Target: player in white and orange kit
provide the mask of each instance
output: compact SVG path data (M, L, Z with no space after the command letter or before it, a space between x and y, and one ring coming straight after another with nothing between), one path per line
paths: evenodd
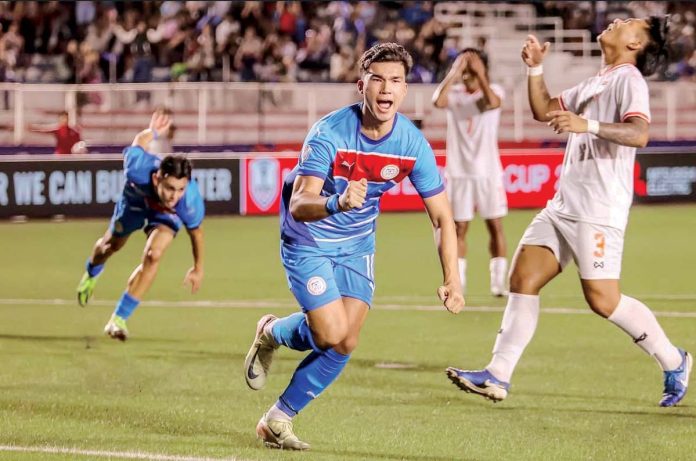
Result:
M522 51L522 58L528 67L528 84L530 105L536 120L547 122L557 133L569 133L558 191L527 228L513 261L510 282L510 295L493 351L493 358L484 370L469 372L450 367L447 372L451 380L465 391L477 393L493 400L502 400L507 396L510 378L521 355L534 334L539 311L539 291L556 276L572 258L576 261L585 298L591 309L626 332L639 347L657 360L664 373L664 390L660 406L669 407L678 404L686 394L692 363L692 356L672 344L650 310L641 302L621 293L619 281L625 230L633 194L633 174L636 148L647 145L650 116L648 88L643 76L651 75L664 60L667 31L667 18L652 17L647 19L615 20L598 38L603 54L603 66L598 74L553 98L548 95L541 64L551 44L540 45L535 36L529 36Z
M503 182L503 172L498 149L498 129L504 90L498 85L489 83L487 57L479 49L467 48L458 55L448 74L435 91L432 99L435 107L447 109L447 163L446 167L447 189L457 229L458 245L458 265L462 286L466 288L467 251L466 234L475 210L485 221L490 237L489 247L490 255L490 291L495 296L503 296L506 292L507 271L506 242L502 226L502 218L508 213L507 200Z

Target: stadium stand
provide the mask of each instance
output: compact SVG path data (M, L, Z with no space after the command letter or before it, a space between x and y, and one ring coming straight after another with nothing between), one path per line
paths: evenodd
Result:
M653 140L693 139L691 128L696 120L696 45L693 40L696 15L687 2L539 2L532 4L497 2L225 2L193 1L117 2L28 2L0 2L0 80L8 83L0 84L0 144L19 145L27 142L27 126L53 120L58 112L67 109L90 145L123 143L136 126L141 126L153 106L166 103L177 112L177 144L252 144L297 141L316 117L354 99L354 85L323 84L356 81L356 60L365 48L378 41L394 40L404 44L416 58L410 81L426 85L412 85L404 112L421 121L428 139L444 139L445 115L431 108L429 100L435 82L440 81L458 50L469 45L485 47L491 56L492 80L502 83L507 90L500 138L508 142L532 139L562 140L529 117L519 50L523 39L530 31L553 43L553 53L546 62L548 85L553 92L579 81L597 71L596 34L608 20L622 16L671 13L674 19L673 61L659 79L676 83L651 82L654 119ZM90 87L62 86L77 83ZM311 81L311 87L296 84ZM49 143L50 139L30 140Z

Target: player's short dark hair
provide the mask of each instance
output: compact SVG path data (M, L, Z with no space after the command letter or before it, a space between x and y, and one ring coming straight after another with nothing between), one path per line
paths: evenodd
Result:
M404 67L406 76L408 75L413 65L413 59L407 50L401 45L391 42L374 45L363 53L359 61L360 75L362 76L366 74L371 64L377 62L401 62Z
M488 57L486 53L482 50L477 48L468 47L461 50L460 53L461 54L468 52L472 52L478 55L479 57L482 61L486 69L487 72L488 70Z
M643 76L649 76L662 69L666 66L668 59L668 55L667 42L669 30L669 16L650 16L647 20L649 28L648 32L649 38L649 43L636 55L636 66L640 71Z
M162 178L172 176L178 179L186 178L190 180L191 179L192 165L191 161L185 157L180 155L167 155L162 160L158 170Z

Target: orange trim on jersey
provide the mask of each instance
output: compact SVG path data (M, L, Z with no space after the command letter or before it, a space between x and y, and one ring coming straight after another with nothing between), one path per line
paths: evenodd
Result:
M630 66L635 67L635 65L630 63L623 63L613 67L602 69L601 68L597 75L602 76L614 71L615 70L623 67Z
M562 95L559 95L558 97L559 105L560 105L562 110L565 111L567 111L568 110L566 106L563 102Z
M622 116L621 121L623 122L629 118L634 117L638 117L643 119L649 123L651 122L650 118L645 114L640 112L628 112Z

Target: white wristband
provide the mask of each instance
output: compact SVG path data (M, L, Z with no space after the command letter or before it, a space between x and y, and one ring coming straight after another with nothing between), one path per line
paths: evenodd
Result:
M596 120L588 119L587 122L587 132L596 135L598 134L600 127L600 123Z
M540 64L540 65L532 67L528 67L527 70L527 76L538 76L543 74L543 65Z

